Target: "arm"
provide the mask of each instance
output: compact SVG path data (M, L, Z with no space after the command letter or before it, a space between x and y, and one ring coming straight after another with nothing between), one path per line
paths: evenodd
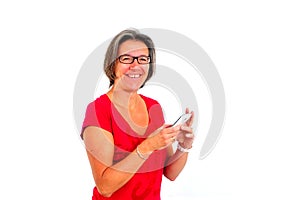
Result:
M114 151L114 144L113 137L111 133L103 129L96 127L87 127L84 132L84 141L86 146L87 152L96 186L100 194L106 197L110 196L117 190L127 183L134 174L144 162L144 160L138 157L138 156L134 151L130 154L124 159L118 163L112 166Z
M183 152L177 149L175 153L173 153L173 149L171 145L168 148L168 158L166 163L166 167L164 169L164 176L169 179L169 180L174 181L181 172L183 169L187 161L188 156L188 152ZM177 136L179 143L182 147L186 149L191 149L194 138L193 130L192 130L191 126L193 122L194 114L195 113L191 112L192 114L191 118L187 123L180 127L180 129L181 133ZM187 108L186 113L190 112Z
M172 154L172 156L170 156L164 169L164 176L169 179L169 180L174 181L181 172L183 169L186 163L188 157L188 153L185 153L181 152L178 150L173 154L173 150L171 145L171 150L168 149L168 152L172 152L167 154Z
M106 197L110 196L128 182L132 177L135 174L145 161L137 155L136 151L134 151L121 161L113 165L114 145L113 137L111 133L103 129L97 127L89 126L84 131L83 137L86 146L87 152L96 186L100 194ZM146 156L150 155L153 151L157 149L164 148L172 142L171 138L177 135L180 127L158 129L153 136L146 139L138 146L141 153Z

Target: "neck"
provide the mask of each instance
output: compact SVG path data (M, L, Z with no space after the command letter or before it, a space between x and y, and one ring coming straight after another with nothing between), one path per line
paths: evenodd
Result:
M139 96L137 93L137 91L131 92L126 91L119 89L117 89L113 86L109 91L107 94L110 98L113 103L118 106L123 108L127 108L134 107L136 104L139 97Z

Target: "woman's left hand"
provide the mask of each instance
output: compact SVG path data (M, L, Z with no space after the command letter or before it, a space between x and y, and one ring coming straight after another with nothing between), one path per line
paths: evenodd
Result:
M194 117L194 112L192 111L190 112L188 108L186 108L186 112L184 113L191 113L191 115L190 119L188 121L181 125L180 130L180 132L177 137L177 140L182 147L188 149L192 148L192 146L194 139L194 135L192 127L191 127L193 123Z

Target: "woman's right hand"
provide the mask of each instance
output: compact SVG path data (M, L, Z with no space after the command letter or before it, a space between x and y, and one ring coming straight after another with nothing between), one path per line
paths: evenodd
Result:
M175 142L177 136L180 132L180 125L174 126L175 127L170 127L170 125L166 125L166 124L161 127L148 136L148 138L142 142L139 146L140 149L145 153L150 153L156 150L164 149L165 148L174 142Z

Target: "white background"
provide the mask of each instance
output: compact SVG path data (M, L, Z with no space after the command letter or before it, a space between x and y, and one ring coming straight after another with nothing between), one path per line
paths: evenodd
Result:
M100 44L120 31L128 27L145 28L165 28L181 33L198 43L208 54L216 65L224 84L226 96L226 118L222 136L213 152L203 160L198 160L199 152L193 150L186 168L178 179L171 183L164 181L162 191L162 199L203 199L207 200L242 199L299 199L300 174L299 170L300 134L299 121L300 117L299 70L300 36L299 24L300 15L297 0L273 1L262 0L244 1L154 1L143 2L139 1L102 1L34 1L0 1L0 77L1 97L0 112L1 126L0 153L1 159L0 182L1 186L0 199L91 199L93 183L88 161L73 120L73 93L75 81L82 64L89 54Z

